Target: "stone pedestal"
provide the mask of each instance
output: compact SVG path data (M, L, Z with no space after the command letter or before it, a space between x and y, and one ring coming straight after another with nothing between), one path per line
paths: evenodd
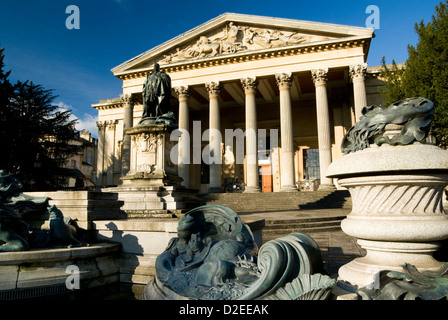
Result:
M448 217L443 208L442 199L445 186L448 185L448 151L435 146L416 142L410 145L402 146L384 145L380 147L373 145L369 148L349 154L335 161L330 165L327 175L338 179L339 185L348 189L352 198L352 211L340 225L345 233L358 239L358 244L367 251L366 256L354 260L339 269L339 280L349 283L354 289L375 283L375 274L382 270L402 270L401 265L408 263L414 265L419 271L440 269L442 263L433 258L433 253L438 249L440 240L448 239Z
M176 145L177 141L170 141L172 128L165 124L149 124L143 123L125 130L126 134L130 136L132 142L131 146L130 169L127 175L121 178L123 182L119 187L103 189L103 191L116 192L120 200L125 201L122 210L126 212L128 218L141 217L170 217L174 214L187 210L197 204L195 197L196 191L181 186L182 178L179 177L177 165L173 163L170 156L172 148Z
M130 136L132 142L130 170L126 176L122 177L122 186L143 187L150 187L148 186L159 187L169 185L176 186L180 185L181 180L178 175L177 166L170 160L170 152L176 141L170 141L170 130L168 125L160 124L152 124L150 125L139 125L125 130L126 134Z

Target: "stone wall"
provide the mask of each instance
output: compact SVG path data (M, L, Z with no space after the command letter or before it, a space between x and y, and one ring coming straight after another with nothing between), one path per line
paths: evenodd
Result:
M118 201L118 194L113 192L69 191L59 191L55 192L39 192L27 193L27 195L50 198L50 205L55 205L61 210L65 217L75 219L78 226L87 231L89 243L103 243L120 244L121 248L114 259L119 270L119 281L128 283L147 284L155 273L155 260L165 249L170 239L177 236L177 230L178 218L127 218L127 214L123 211L125 199ZM261 246L262 229L264 225L264 220L242 221L249 225L253 233L257 246ZM34 216L27 221L34 228L48 228L48 215Z
M120 270L117 261L117 257L121 250L120 245L111 243L99 243L88 247L72 248L64 248L4 253L0 255L0 300L5 300L27 298L66 293L70 291L65 283L68 281L75 286L75 282L68 278L72 275L73 266L79 272L74 276L79 276L79 286L72 289L90 289L118 282L120 278Z
M63 213L64 217L69 217L76 222L79 227L86 230L91 230L91 221L102 219L115 219L124 218L125 216L121 209L123 202L118 200L118 194L106 192L78 191L55 191L53 192L30 192L25 194L34 197L49 197L49 205L55 205ZM46 213L41 215L32 215L26 219L32 229L48 228L49 214Z

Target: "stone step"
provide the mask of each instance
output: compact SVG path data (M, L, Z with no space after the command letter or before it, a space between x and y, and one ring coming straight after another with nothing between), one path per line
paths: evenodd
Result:
M274 227L278 225L282 226L286 225L297 224L316 223L327 222L338 222L338 223L345 218L345 216L325 217L321 217L315 216L317 217L310 217L294 219L290 219L266 220L266 227Z
M340 208L351 209L351 199L348 191L339 191L326 192L322 191L308 192L278 193L259 193L255 194L241 193L229 193L202 195L200 197L204 204L218 204L227 206L237 212L273 211L284 210L311 209Z
M289 229L273 230L263 230L263 242L265 239L265 237L275 236L275 238L285 236L293 232L298 232L307 234L312 233L331 232L335 231L339 231L341 230L340 226L333 225L335 226L318 226L307 228L293 228Z
M281 237L293 232L301 232L306 234L315 233L341 231L341 222L347 215L327 216L322 216L314 215L308 217L288 219L280 219L276 220L270 218L265 220L265 226L262 231L263 239L263 243L273 239Z
M318 222L301 223L279 224L266 224L264 230L271 231L281 230L300 229L304 229L316 227L327 227L340 226L340 221L338 220L339 221Z
M267 237L272 236L279 237L284 236L293 232L299 232L307 234L310 233L326 232L335 231L339 231L341 230L340 225L338 226L334 225L336 226L317 226L310 228L296 228L277 230L263 230L263 241L265 236Z
M341 230L340 226L327 226L325 227L317 227L302 229L293 229L278 231L272 231L264 230L262 236L262 242L263 244L271 240L279 238L287 235L293 232L299 232L304 233L310 235L310 234L321 233L330 232L341 231Z

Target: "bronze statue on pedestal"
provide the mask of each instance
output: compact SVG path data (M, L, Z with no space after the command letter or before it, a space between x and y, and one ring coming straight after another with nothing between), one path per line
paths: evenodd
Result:
M164 71L160 71L160 67L158 63L155 63L153 72L148 75L144 83L142 92L143 102L143 109L142 118L138 124L156 124L160 123L171 124L175 123L175 120L170 101L171 97L171 78Z

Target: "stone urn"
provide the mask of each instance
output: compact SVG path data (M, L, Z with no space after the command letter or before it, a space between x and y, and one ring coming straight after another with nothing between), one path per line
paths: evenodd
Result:
M448 151L431 144L413 140L412 143L395 145L387 143L367 143L367 147L347 154L333 162L328 169L327 176L337 179L337 185L349 189L352 199L352 211L341 223L342 230L348 235L356 238L358 243L368 253L363 257L357 258L339 269L339 280L355 288L361 288L375 283L375 275L382 270L402 270L401 266L407 263L415 266L419 271L439 269L443 263L434 259L433 254L440 247L440 241L448 239L448 216L443 208L444 189L448 184ZM405 133L405 124L397 125L392 123L384 126L381 136L390 142L396 137ZM372 132L370 138L379 141L377 133Z

